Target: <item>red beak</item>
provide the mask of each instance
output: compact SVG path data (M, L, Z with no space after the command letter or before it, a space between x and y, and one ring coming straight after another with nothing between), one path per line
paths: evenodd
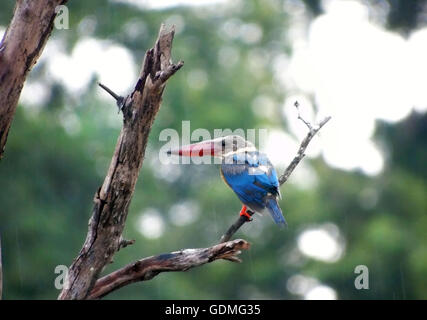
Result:
M215 154L215 145L213 142L209 141L203 141L198 143L182 146L181 148L168 151L168 154L172 154L182 156L193 157L214 156Z

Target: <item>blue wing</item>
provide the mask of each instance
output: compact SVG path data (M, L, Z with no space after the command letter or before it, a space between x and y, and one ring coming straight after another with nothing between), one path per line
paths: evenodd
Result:
M231 163L224 162L221 167L221 171L224 179L231 188L238 196L242 203L257 211L262 211L267 208L276 222L277 223L285 223L283 216L275 198L280 195L279 184L276 171L266 156L258 152L251 152L249 153L242 153L234 154L230 160Z

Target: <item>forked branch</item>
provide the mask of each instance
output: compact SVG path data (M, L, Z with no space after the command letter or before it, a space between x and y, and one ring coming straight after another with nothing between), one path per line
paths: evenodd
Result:
M249 249L249 243L241 239L230 241L234 233L245 223L249 221L246 216L240 216L237 220L227 231L222 237L219 244L208 248L198 249L188 249L152 257L142 259L126 266L98 280L89 296L90 299L98 299L126 285L136 282L149 280L156 276L161 272L178 271L186 271L191 268L199 266L219 259L223 259L235 262L242 262L237 256L243 250ZM280 186L284 184L305 155L305 150L312 139L317 133L330 119L330 117L326 118L317 125L313 126L308 122L301 118L298 111L298 118L302 120L310 130L301 144L296 155L279 179ZM298 108L298 104L294 105Z
M171 58L172 41L174 36L174 27L168 29L162 24L156 43L153 48L147 51L140 76L132 93L124 98L117 95L106 87L101 86L114 97L123 115L123 124L110 165L108 172L102 185L95 194L92 215L89 221L89 228L85 242L80 252L70 267L68 277L68 286L65 286L58 299L83 299L87 298L100 274L106 265L111 262L115 253L120 249L133 242L123 240L122 235L128 212L129 207L143 161L149 134L155 117L160 107L162 96L167 80L178 70L183 66L183 61L173 65Z
M174 32L173 28L168 30L162 26L155 46L146 52L140 77L132 93L125 97L118 95L104 85L100 84L116 101L119 109L123 114L124 122L108 172L103 184L95 194L93 211L85 244L71 266L69 272L69 286L62 290L59 299L96 299L133 282L149 280L162 272L183 271L220 259L236 262L240 262L238 256L241 251L249 248L249 243L241 239L230 241L232 235L247 221L247 217L240 217L221 239L221 243L207 248L189 249L141 259L99 279L98 278L104 267L111 262L115 253L122 248L134 242L122 239L122 234L134 189L143 160L148 137L153 121L160 107L161 100L166 81L183 66L183 62L171 63L171 49ZM326 118L316 127L309 126L309 132L303 141L294 159L279 180L281 185L286 182L292 172L304 156L304 152L312 138L330 118Z

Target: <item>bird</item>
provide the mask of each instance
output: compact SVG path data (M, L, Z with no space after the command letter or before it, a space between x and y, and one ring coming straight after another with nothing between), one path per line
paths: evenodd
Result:
M266 154L259 152L253 144L238 135L229 135L227 136L203 141L167 151L168 155L177 155L181 157L201 157L208 156L221 159L220 172L224 181L234 192L242 203L242 208L239 215L244 216L250 221L254 212L262 214L268 212L271 216L276 224L280 226L288 226L278 202L281 198L280 187L276 170L271 163Z

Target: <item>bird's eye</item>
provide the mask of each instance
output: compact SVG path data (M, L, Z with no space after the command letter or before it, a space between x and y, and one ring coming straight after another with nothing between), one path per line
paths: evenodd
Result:
M225 148L226 143L225 140L222 140L222 148Z

